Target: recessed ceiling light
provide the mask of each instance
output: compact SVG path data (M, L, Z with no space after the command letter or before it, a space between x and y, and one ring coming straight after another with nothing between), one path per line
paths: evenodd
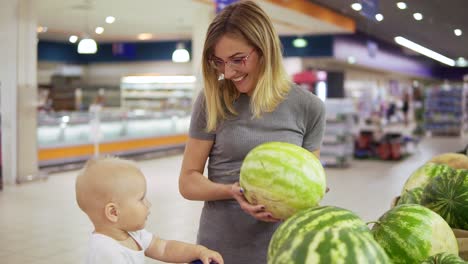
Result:
M102 27L96 27L95 32L97 34L102 34L104 32L104 28Z
M462 34L462 30L460 29L456 29L455 28L454 33L456 36L461 36Z
M358 11L360 11L362 9L362 5L359 3L353 3L351 6L353 10Z
M111 16L107 16L109 17L106 17L105 21L107 22L105 23L111 24L115 22L115 17Z
M38 27L37 28L37 33L43 33L47 32L48 28L44 26L40 26Z
M354 56L350 56L347 58L347 62L350 64L355 64L356 62L356 58Z
M376 20L380 22L381 21L385 18L384 17L383 15L379 13L380 14L376 14L375 16Z
M76 43L78 39L78 37L74 35L73 35L69 37L69 42L74 43Z
M468 63L463 57L459 57L456 62L456 65L460 67L464 67L468 65Z
M414 19L419 21L423 19L423 15L420 13L414 13L413 15Z
M152 34L150 33L140 33L142 34L138 34L137 38L140 40L148 40L152 38Z
M406 9L407 7L406 3L404 2L398 2L397 5L398 8L401 9Z

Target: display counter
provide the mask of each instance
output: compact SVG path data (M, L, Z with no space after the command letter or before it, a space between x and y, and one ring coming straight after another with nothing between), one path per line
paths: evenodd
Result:
M73 112L39 113L38 118L38 127L37 131L39 151L39 166L57 165L71 162L84 161L96 153L120 155L141 153L183 147L187 139L190 117L188 111L172 111L156 112L141 110L128 111L118 110L105 110L97 112Z

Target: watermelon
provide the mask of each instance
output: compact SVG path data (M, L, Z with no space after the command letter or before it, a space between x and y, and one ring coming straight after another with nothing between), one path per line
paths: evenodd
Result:
M268 250L268 264L293 263L297 264L306 263L325 263L329 264L338 263L390 263L388 258L383 250L380 246L373 238L366 224L355 214L348 210L332 206L322 206L320 207L310 208L299 212L289 218L275 231L270 242Z
M406 191L413 189L417 187L421 187L423 188L428 184L429 180L441 174L446 173L452 173L453 169L446 165L442 164L438 164L429 162L420 167L414 172L410 176L405 183L402 191L402 195Z
M467 264L468 262L466 262L457 255L443 252L444 253L439 253L430 257L421 263L422 264Z
M317 157L309 151L299 146L283 142L268 142L257 146L248 153L242 164L240 172L240 185L244 191L244 195L250 204L261 204L265 206L266 210L272 213L273 217L284 220L298 211L303 209L317 206L319 202L324 196L326 187L326 179L324 169Z
M431 256L443 252L458 254L458 245L454 234L447 222L440 216L429 209L417 204L404 204L395 207L386 212L374 225L371 230L376 241L382 246L394 264L404 263L419 263Z
M432 158L429 162L440 164L444 164L449 166L455 169L468 169L468 156L463 154L457 153L445 153L436 156Z
M419 187L415 188L414 188L403 193L400 197L397 203L397 205L404 204L420 204L422 196L423 190L423 188Z
M422 197L421 204L437 213L445 219L449 224L453 228L463 229L468 230L468 170L461 169L452 174L443 174L431 180L424 190Z

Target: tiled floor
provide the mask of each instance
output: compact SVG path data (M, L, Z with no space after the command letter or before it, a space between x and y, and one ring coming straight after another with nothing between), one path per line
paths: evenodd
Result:
M74 185L75 171L50 175L48 180L28 183L17 186L6 186L3 192L0 192L0 263L5 264L69 264L81 263L85 253L88 234L92 231L92 227L86 216L80 211L75 202ZM323 200L323 205L334 205L349 209L355 212L367 221L376 219L389 208L392 198L399 194L403 184L409 174L434 154L458 150L468 143L468 138L430 138L422 141L419 145L416 153L403 161L393 162L365 161L353 161L352 166L346 169L326 169L330 191ZM177 184L181 155L153 160L138 162L148 179L148 197L153 204L146 228L164 238L194 242L202 202L185 201L179 194ZM148 259L147 263L160 263Z

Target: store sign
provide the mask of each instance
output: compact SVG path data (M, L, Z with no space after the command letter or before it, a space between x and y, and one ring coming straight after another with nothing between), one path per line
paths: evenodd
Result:
M240 1L238 0L215 0L216 10L216 14L218 14L223 9L227 6L231 4Z
M375 20L375 16L378 12L379 14L379 0L360 0L360 2L362 6L362 8L360 12L361 14L369 19L374 21Z

